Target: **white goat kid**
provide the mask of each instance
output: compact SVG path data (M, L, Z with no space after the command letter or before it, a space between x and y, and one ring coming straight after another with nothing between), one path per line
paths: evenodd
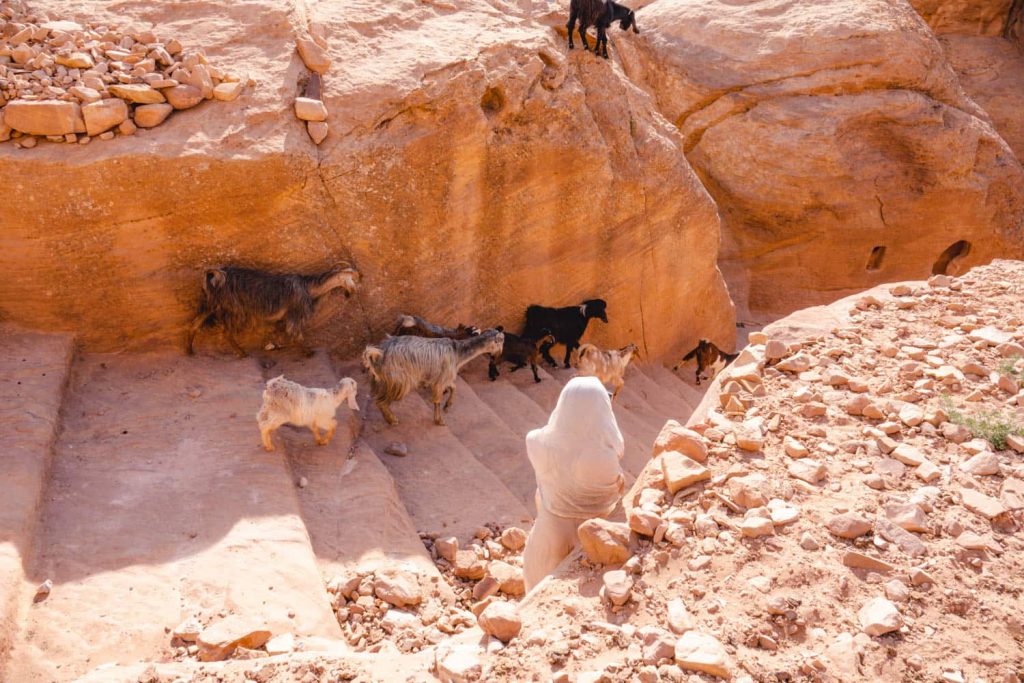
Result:
M638 351L638 347L632 343L620 349L602 350L592 344L582 344L578 351L577 367L579 375L596 377L604 384L614 386L612 399L613 401L624 385L624 372L631 361Z
M307 388L280 375L267 381L263 396L263 404L257 416L264 448L268 451L275 450L272 440L273 433L282 425L289 424L300 427L309 427L318 445L327 445L332 438L338 425L335 416L338 406L347 401L349 409L360 410L356 401L357 382L350 378L342 378L334 388ZM325 430L326 434L322 437L319 430Z

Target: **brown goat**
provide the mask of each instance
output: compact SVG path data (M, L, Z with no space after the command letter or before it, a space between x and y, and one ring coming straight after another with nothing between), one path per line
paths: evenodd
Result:
M275 323L284 328L285 333L291 341L302 344L304 326L312 316L318 299L334 289L342 289L347 297L355 291L360 278L359 272L345 263L318 275L278 274L248 268L228 267L210 269L204 272L203 293L196 314L189 326L185 351L191 355L196 334L199 329L220 324L230 345L241 358L247 355L236 339L236 335L264 323Z
M538 364L542 357L541 348L546 345L551 345L555 343L555 338L549 330L543 329L539 338L535 339L504 332L504 343L501 353L492 355L489 363L488 374L491 381L495 381L499 375L498 366L505 361L514 365L510 372L514 372L527 364L531 367L535 382L539 383L541 380L538 374ZM500 325L496 329L504 331Z

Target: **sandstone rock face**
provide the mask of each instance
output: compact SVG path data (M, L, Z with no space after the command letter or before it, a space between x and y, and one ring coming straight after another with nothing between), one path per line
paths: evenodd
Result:
M527 304L570 305L595 296L608 300L609 324L593 322L584 340L616 347L634 338L647 359L666 358L687 350L701 335L731 349L735 335L733 307L716 262L721 226L715 205L683 155L676 131L658 111L651 97L616 69L579 51L566 55L561 37L525 6L511 4L500 14L485 0L455 0L456 11L440 11L431 4L378 3L361 9L358 23L341 0L326 0L308 8L327 40L326 56L345 67L344 77L325 77L323 94L333 133L314 148L292 108L303 66L296 55L288 4L258 0L243 7L221 0L182 7L169 2L124 6L104 0L89 5L90 21L121 25L172 23L181 43L203 46L210 60L225 72L254 74L258 84L246 89L245 106L198 107L187 111L187 130L167 124L123 144L77 147L72 165L65 145L39 145L30 158L9 144L0 149L0 182L16 186L32 164L33 184L22 207L6 216L0 306L4 318L33 327L76 330L87 349L108 350L179 344L200 290L202 268L224 263L300 272L317 272L342 259L352 259L365 277L352 300L333 293L323 299L306 339L354 356L391 326L397 313L414 312L432 321L519 327ZM33 8L58 15L67 8L55 0L40 0ZM219 335L199 333L198 349L220 345ZM376 38L363 35L365 25L383 27ZM81 196L93 198L82 211Z
M937 34L958 33L991 36L1000 36L1003 32L1014 0L911 0L911 4Z
M637 41L619 41L627 72L655 95L661 112L680 128L688 157L715 198L723 215L723 251L720 262L739 310L782 313L821 302L877 282L925 276L934 269L956 273L997 256L1021 254L1020 222L1024 213L1024 172L985 114L963 91L929 28L910 6L883 0L846 0L836 3L736 3L712 1L683 3L659 0L637 13L644 32ZM968 243L944 258L943 253L962 241Z
M940 41L966 92L990 115L993 125L1015 153L1019 161L1024 158L1024 118L1019 114L1024 108L1024 55L1018 45L999 37L959 35L943 35Z

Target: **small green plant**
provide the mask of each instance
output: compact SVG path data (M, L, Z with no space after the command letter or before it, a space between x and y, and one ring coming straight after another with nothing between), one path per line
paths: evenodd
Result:
M943 407L952 423L963 426L968 429L975 438L983 438L998 450L1005 450L1007 447L1006 438L1012 434L1024 437L1024 426L1016 421L1014 415L998 410L992 409L984 410L971 414L966 414L955 407L949 397L943 397Z
M1021 358L1021 356L1013 356L1002 360L999 365L998 368L999 373L1020 380L1024 380L1024 370L1020 371L1016 370L1016 364Z

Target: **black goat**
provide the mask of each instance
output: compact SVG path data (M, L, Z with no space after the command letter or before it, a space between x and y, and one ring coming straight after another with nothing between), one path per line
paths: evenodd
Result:
M323 273L315 275L279 274L246 268L228 267L210 269L204 272L202 297L197 312L188 329L186 351L191 356L195 336L199 329L221 324L227 340L239 356L245 357L246 353L234 336L261 323L281 323L289 339L301 343L303 326L313 314L316 301L329 291L340 287L348 297L354 292L360 277L359 272L347 265L340 265Z
M674 366L673 371L677 370L683 362L696 358L697 362L696 379L696 384L699 386L701 382L701 376L706 368L713 367L720 359L724 360L726 365L736 359L739 353L728 354L720 350L715 344L704 339L701 339L696 347L684 356L681 361Z
M529 363L535 382L540 383L537 364L541 354L541 347L547 344L555 344L555 339L549 330L543 329L539 338L528 338L505 332L503 347L501 353L492 355L489 363L488 374L491 381L495 381L499 375L498 366L503 362L513 363L513 367L510 372L514 372ZM498 325L497 330L503 331L502 327Z
M479 335L481 330L474 326L467 326L461 323L456 328L449 328L431 323L417 316L409 315L400 315L391 336L418 336L428 338L449 338L458 340L465 339Z
M555 343L563 344L566 348L564 367L569 368L573 350L577 348L591 318L598 318L607 324L606 303L603 299L592 299L575 306L559 308L552 308L535 305L529 306L526 311L526 322L521 337L537 339L543 336L546 330L553 335L555 341L544 343L539 350L546 361L554 368L557 364L550 354L550 350Z
M615 21L619 22L620 29L624 31L632 29L634 33L639 34L634 11L611 0L570 0L570 16L567 24L569 49L574 49L573 34L577 20L579 23L579 35L585 50L589 50L586 33L589 26L594 25L597 31L597 40L594 53L608 59L607 42L607 30Z

